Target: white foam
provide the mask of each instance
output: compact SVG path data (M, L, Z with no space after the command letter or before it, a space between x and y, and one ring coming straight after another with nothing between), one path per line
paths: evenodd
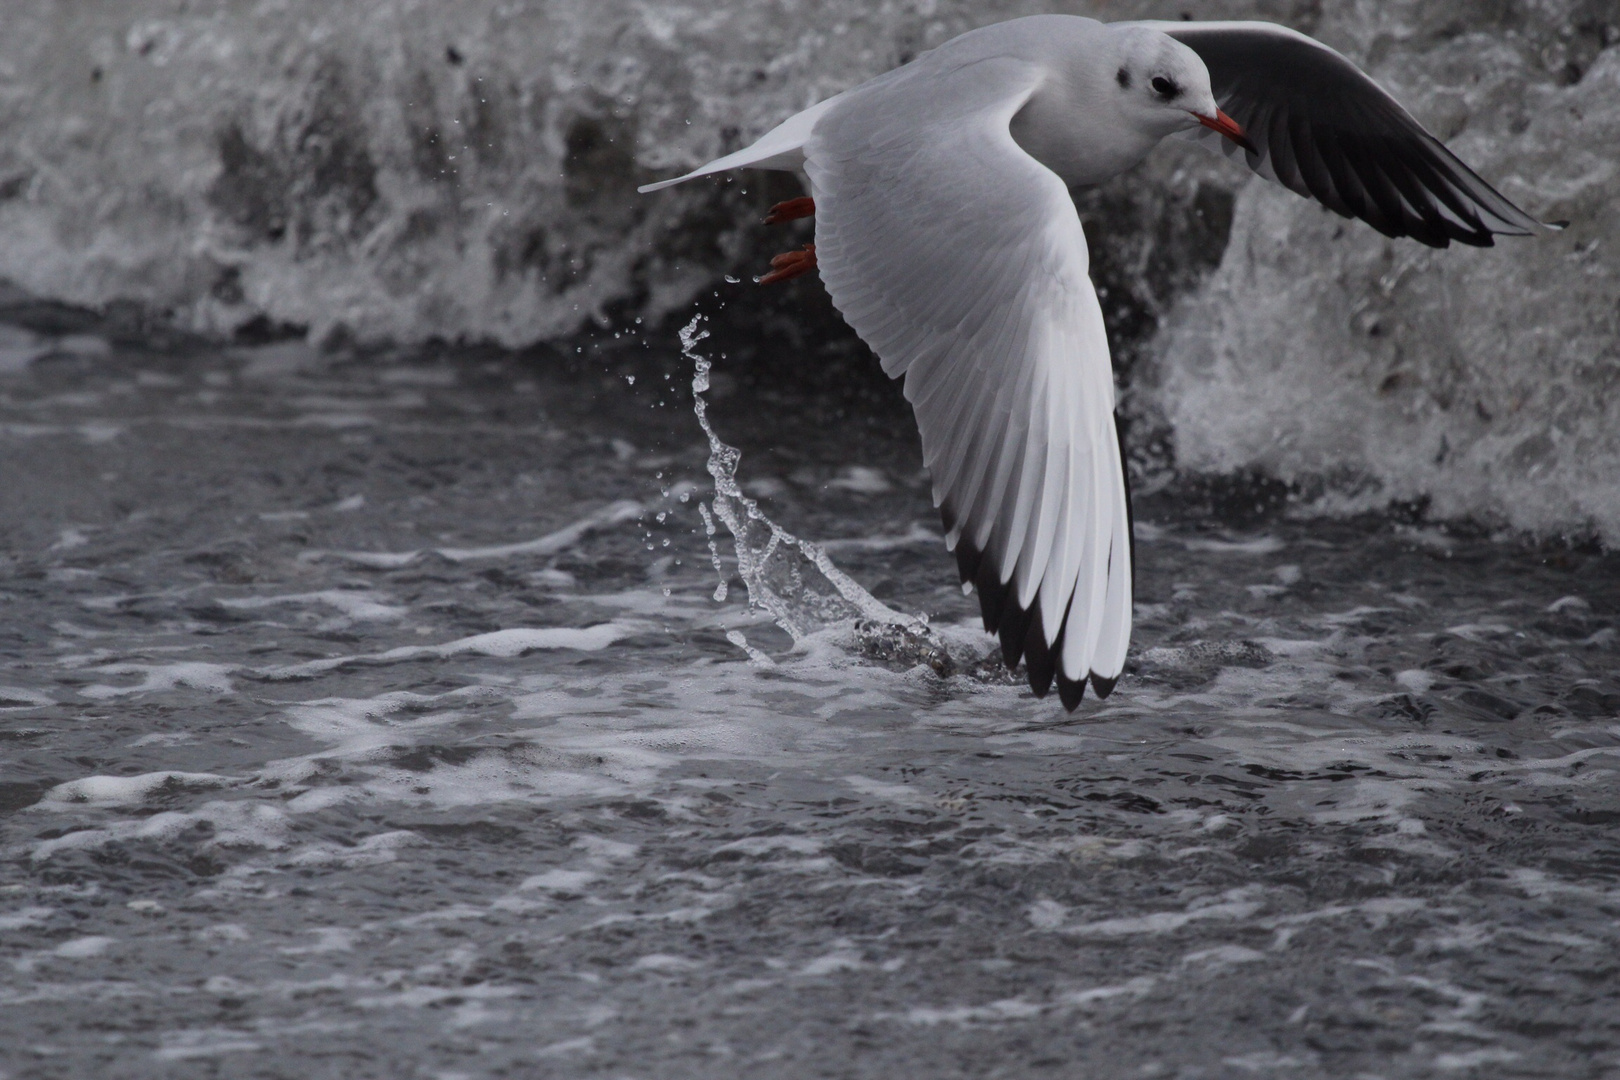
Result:
M575 596L576 600L646 616L658 616L664 619L702 620L710 617L712 604L706 596L663 595L661 591L645 589L632 589L610 594L588 594Z
M456 721L462 714L453 710L426 712L439 703L468 699L466 695L456 693L438 696L428 696L402 691L361 699L327 698L292 704L286 707L285 715L293 728L334 747L327 755L359 759L378 748L394 745ZM313 775L314 769L309 758L296 758L285 761L269 763L261 773L265 778L287 783L299 783ZM403 720L388 719L401 711L426 714Z
M881 469L865 466L849 465L844 467L836 477L828 481L826 486L861 494L873 494L882 493L892 490L893 486Z
M1222 554L1234 554L1255 556L1272 554L1285 549L1286 545L1279 537L1263 536L1248 540L1233 541L1204 538L1184 538L1181 542L1188 551Z
M53 699L35 690L12 686L0 686L0 712L7 712L37 708L56 704Z
M238 1030L226 1028L207 1028L165 1032L160 1034L161 1046L152 1053L157 1060L165 1062L187 1061L233 1053L255 1052L262 1049L262 1044Z
M29 850L34 862L44 862L60 851L95 849L109 843L131 840L167 841L204 822L213 827L213 833L204 847L260 848L273 849L284 847L289 826L288 817L279 807L255 800L210 801L190 812L162 812L148 817L114 822L103 827L74 831L59 837L34 843ZM57 804L61 808L72 804Z
M287 860L292 866L332 866L351 867L376 865L396 861L399 848L421 842L421 837L407 830L397 830L366 837L354 844L317 843L302 847Z
M1524 1055L1520 1052L1497 1047L1486 1047L1468 1051L1447 1052L1436 1055L1433 1063L1435 1068L1446 1072L1474 1070L1484 1065L1500 1064L1505 1065L1522 1059Z
M499 658L512 658L536 651L560 649L598 651L644 629L638 624L610 622L582 629L561 627L545 628L515 628L476 635L437 645L403 646L379 653L334 657L297 664L258 669L255 673L260 677L273 680L306 679L350 665L387 664L429 658L446 658L471 654Z
M591 532L640 517L646 511L642 503L620 499L567 526L532 540L502 545L468 548L443 547L402 552L314 551L303 554L301 559L312 560L330 556L375 569L397 569L410 565L429 553L454 562L555 555L576 545Z
M235 665L188 661L161 665L131 663L107 665L92 669L100 674L138 674L144 677L137 685L121 687L94 684L79 691L82 696L97 700L106 700L118 697L162 692L184 687L222 694L234 694L234 688L228 676L239 667Z
M44 808L63 808L71 806L116 807L144 804L155 795L166 795L189 791L216 789L238 783L235 779L215 774L162 771L132 776L93 776L59 784L47 791L38 805Z
M45 907L31 907L0 915L0 932L14 931L43 924L56 913L56 909Z
M1065 905L1047 898L1042 898L1029 906L1026 912L1029 923L1038 930L1055 930L1062 926L1068 919L1069 908Z
M286 604L304 605L321 604L336 609L351 621L389 621L401 618L409 611L406 607L385 603L386 598L375 593L338 589L319 592L262 597L226 598L217 601L221 606L232 609L251 610Z
M12 422L0 422L0 434L20 438L32 438L67 435L81 437L93 445L111 441L124 431L123 425L105 422L90 422L79 424L51 424Z
M671 769L697 761L751 761L836 748L841 740L818 719L786 712L779 694L761 695L751 672L741 664L708 666L697 672L656 675L647 683L595 676L546 674L527 677L512 687L486 686L434 696L398 692L362 699L326 698L290 704L283 710L288 724L324 745L311 755L270 763L259 777L297 795L281 805L286 813L303 814L342 802L395 802L444 808L512 802L541 805L560 799L654 797L673 815L684 814L687 796L660 788ZM465 724L473 707L498 711L516 725L470 759L433 762L429 769L408 768L392 763L402 747L447 739L446 729ZM634 849L603 838L581 837L577 842L586 863L570 868L600 873L610 861L632 857ZM828 703L854 700L864 693L845 672L806 687ZM327 758L346 761L342 783L328 782ZM795 656L807 679L822 679L823 669Z
M1029 1019L1044 1014L1050 1006L1031 1002L1018 998L1009 998L978 1006L929 1007L923 1006L912 1007L903 1016L908 1023L930 1026L946 1023L962 1025L992 1023Z
M1196 966L1217 970L1238 965L1268 960L1266 953L1238 945L1225 944L1206 949L1198 950L1185 954L1180 961L1182 966Z
M1136 1000L1150 993L1158 983L1153 976L1138 976L1121 984L1061 992L1045 1003L1030 1002L1020 998L1001 999L983 1005L934 1007L914 1006L902 1014L880 1014L882 1018L896 1018L912 1024L935 1026L940 1024L971 1025L995 1024L1030 1019L1040 1016L1073 1010L1091 1010L1102 1003L1119 999Z
M799 968L798 974L805 977L821 977L845 971L859 970L867 965L859 949L849 944L845 944L828 953L810 960Z
M843 782L863 795L907 806L922 806L931 804L935 799L927 792L908 785L890 783L858 775L850 775L842 778Z
M1396 673L1393 677L1396 682L1407 689L1417 693L1425 693L1433 686L1436 680L1434 675L1430 672L1417 669L1407 669Z
M106 936L92 935L75 938L62 943L50 951L53 956L74 959L95 957L104 953L115 943L115 939Z
M132 749L148 746L171 746L192 745L199 742L199 738L196 734L187 732L153 732L130 741L127 745Z
M50 546L48 550L54 552L71 550L87 545L89 541L89 537L83 529L71 526L60 531L58 540Z
M1072 935L1090 937L1117 937L1171 933L1193 923L1211 920L1232 920L1245 919L1261 910L1265 904L1249 898L1253 889L1230 890L1225 900L1177 911L1154 912L1146 915L1121 917L1065 926L1061 932Z
M593 862L600 864L609 863L634 857L639 851L638 845L591 834L583 834L575 839L573 846L586 852Z
M518 886L520 890L539 890L574 893L579 892L599 877L595 871L581 870L553 869L526 878Z
M570 525L534 540L512 544L473 548L439 548L434 550L441 556L456 562L494 558L506 558L522 555L544 556L555 554L574 546L590 532L640 517L645 509L640 503L630 500L619 500Z
M1150 976L1138 976L1120 984L1066 992L1059 996L1058 1001L1063 1004L1083 1008L1091 1006L1099 1002L1122 998L1139 998L1144 996L1156 986L1157 980Z
M686 971L696 969L703 966L701 961L670 954L654 953L641 956L631 966L638 970L663 971Z

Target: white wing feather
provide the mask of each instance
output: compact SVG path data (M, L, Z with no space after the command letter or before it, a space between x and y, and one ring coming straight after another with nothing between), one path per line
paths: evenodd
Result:
M1008 664L1026 656L1033 687L1044 695L1055 673L1066 704L1078 702L1088 676L1105 693L1122 670L1131 622L1130 550L1124 480L1113 419L1114 387L1102 315L1088 272L1088 252L1080 223L1063 181L1020 148L1009 132L1010 121L1040 83L1037 66L999 57L912 79L903 68L882 81L880 95L858 88L829 103L802 148L816 203L816 252L822 278L842 315L878 354L888 375L903 378L921 433L925 459L964 575L980 589L987 629L999 630Z

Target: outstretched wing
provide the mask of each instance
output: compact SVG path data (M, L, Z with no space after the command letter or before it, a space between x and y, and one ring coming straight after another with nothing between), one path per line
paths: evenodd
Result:
M1318 41L1282 26L1261 22L1139 22L1171 36L1196 51L1208 69L1216 102L1241 125L1254 149L1246 151L1223 139L1228 155L1243 154L1251 168L1304 196L1313 197L1342 216L1360 218L1389 237L1409 236L1434 247L1447 247L1452 240L1476 246L1491 246L1493 234L1525 235L1553 228L1526 214L1464 164L1351 61Z
M1078 705L1088 677L1099 694L1110 691L1124 664L1131 615L1130 549L1124 477L1113 421L1114 387L1101 310L1088 275L1088 253L1079 220L1063 181L1016 145L1009 122L1037 86L1039 71L1019 61L992 58L917 79L902 68L883 81L881 95L852 91L821 117L804 149L816 207L816 251L821 275L837 308L874 351L913 405L934 490L963 577L978 589L986 628L999 634L1008 666L1025 657L1032 689L1044 697L1055 676L1066 707Z

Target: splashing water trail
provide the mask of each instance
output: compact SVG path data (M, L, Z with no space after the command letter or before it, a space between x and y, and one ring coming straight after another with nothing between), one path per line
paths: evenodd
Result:
M709 390L712 361L696 351L698 343L711 336L699 327L705 317L697 314L679 333L682 355L693 363L694 411L711 448L707 468L715 486L711 504L700 504L714 566L721 579L713 599L726 600L727 582L716 538L716 517L733 536L737 570L747 589L750 606L764 609L797 645L811 634L836 624L858 620L894 627L941 648L924 621L890 609L837 567L818 544L794 536L771 520L740 488L735 478L742 452L719 438L707 416L707 403L702 395ZM756 662L765 655L749 645L739 630L726 635Z

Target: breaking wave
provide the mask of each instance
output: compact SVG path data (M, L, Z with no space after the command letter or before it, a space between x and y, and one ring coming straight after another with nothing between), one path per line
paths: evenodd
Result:
M633 318L655 321L684 310L719 275L758 263L757 209L794 188L791 178L748 176L638 198L633 188L742 144L784 116L978 24L1042 9L1031 0L940 6L935 1L693 4L574 0L529 5L480 0L439 8L392 0L358 6L230 0L191 10L145 1L108 7L21 5L0 44L0 276L20 295L151 317L208 335L300 333L332 349L353 341L481 340L515 347ZM1126 181L1079 196L1138 440L1156 439L1184 471L1260 470L1294 484L1314 510L1377 509L1395 499L1538 533L1620 537L1620 308L1620 235L1610 209L1620 197L1620 16L1578 0L1461 9L1406 1L1302 13L1293 22L1363 62L1463 156L1535 214L1574 222L1567 233L1481 251L1432 251L1336 218L1192 147L1168 147ZM1098 12L1110 18L1175 14L1145 3ZM1221 14L1277 17L1269 6L1238 3Z

